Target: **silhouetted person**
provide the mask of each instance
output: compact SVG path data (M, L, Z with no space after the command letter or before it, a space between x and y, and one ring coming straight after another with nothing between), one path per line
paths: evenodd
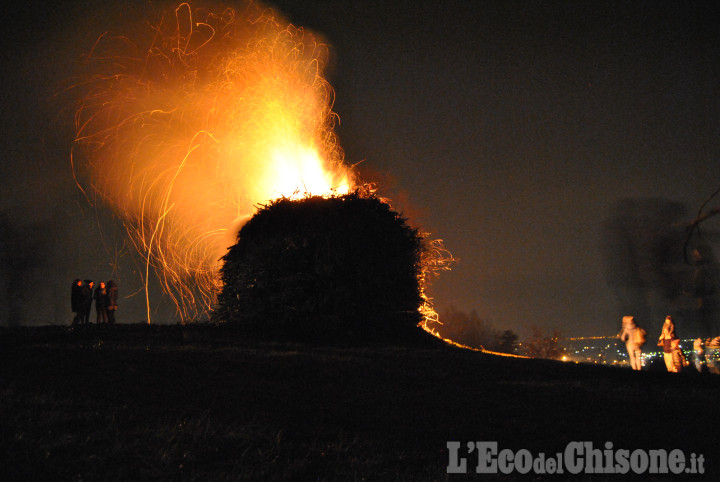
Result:
M689 364L680 344L679 338L676 338L673 342L673 347L672 358L674 367L677 372L681 372L684 368L688 366Z
M72 321L72 326L77 326L80 322L84 306L83 302L84 300L82 293L82 280L78 279L75 279L72 284L71 291L71 310L75 315Z
M83 298L81 322L83 324L88 324L89 322L93 298L93 284L94 284L92 280L86 279L83 284L81 292Z
M115 311L117 310L118 294L118 286L113 280L109 280L106 287L107 291L107 305L106 305L108 317L108 321L111 325L115 323Z
M101 281L96 289L95 288L94 296L96 311L97 314L96 321L97 324L108 324L107 296L107 289L105 283Z
M692 251L695 264L693 294L697 302L698 314L700 325L700 336L704 339L719 336L720 332L718 325L718 318L720 314L720 272L717 261L714 257L711 247L706 245L700 245Z
M631 366L633 370L641 370L642 366L642 346L645 342L645 330L638 326L632 316L624 316L622 320L622 327L619 338L626 343L626 347L628 354Z
M694 361L696 369L700 373L704 372L705 356L703 342L702 338L698 338L694 340L693 346L694 356Z
M720 367L718 364L718 352L720 349L720 336L712 339L710 338L706 339L704 343L705 349L705 362L707 370L711 373L716 374L720 374Z

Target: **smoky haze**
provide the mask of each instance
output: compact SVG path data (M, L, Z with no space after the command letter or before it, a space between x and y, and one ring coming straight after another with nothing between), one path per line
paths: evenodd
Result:
M148 319L144 293L145 266L131 245L122 222L104 205L91 202L79 189L73 176L70 154L75 136L74 115L78 105L78 98L68 89L76 80L83 57L103 31L114 29L123 31L138 14L152 9L138 4L96 6L74 1L59 8L50 2L32 1L7 6L6 14L13 19L0 33L3 68L2 85L0 93L0 185L0 324L11 325L69 324L72 318L70 307L70 287L73 279L116 280L120 288L118 322L140 322ZM166 323L176 321L173 302L163 297L156 278L150 269L149 292L152 316Z
M144 299L140 296L130 296L142 289L141 262L128 248L124 228L109 210L100 205L90 203L77 186L72 175L69 154L73 139L71 101L62 95L60 88L63 70L51 60L34 56L30 55L13 58L9 65L28 77L8 76L8 89L2 89L3 98L0 107L0 127L4 134L0 139L3 154L0 170L2 193L0 200L0 323L11 326L20 325L69 324L72 318L70 307L70 287L73 279L116 280L120 283L122 313L118 315L118 320L138 322L147 319ZM151 281L150 288L156 300L152 310L172 320L172 312ZM46 70L32 65L40 61Z
M615 297L618 320L624 315L632 315L644 326L651 328L650 333L659 333L665 316L672 315L678 322L678 330L681 336L696 336L699 330L698 309L694 283L696 269L693 265L691 254L685 252L689 225L693 217L685 206L677 202L658 197L642 199L622 199L612 205L608 216L603 223L601 243L606 271L606 279ZM717 231L704 230L691 238L686 250L691 251L696 247L718 242Z

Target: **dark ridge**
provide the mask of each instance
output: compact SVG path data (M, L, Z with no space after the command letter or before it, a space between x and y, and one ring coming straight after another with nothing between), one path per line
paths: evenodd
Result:
M720 436L713 426L720 389L720 376L640 372L619 368L497 356L446 346L430 348L401 345L339 346L270 341L250 341L211 325L118 325L71 331L61 327L7 328L0 331L0 474L3 480L394 480L435 481L473 478L477 457L467 453L469 476L447 476L448 441L496 441L499 447L555 455L573 441L587 441L602 449L608 441L618 450L676 449L704 456L705 477L693 476L687 480L718 480L720 455ZM608 481L607 474L565 474L550 480ZM545 480L547 476L513 474L489 476L481 480ZM674 480L672 474L643 476L640 480Z

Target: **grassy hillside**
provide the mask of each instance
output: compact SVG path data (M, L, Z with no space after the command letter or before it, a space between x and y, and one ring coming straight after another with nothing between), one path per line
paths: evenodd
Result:
M668 448L704 454L706 471L714 480L720 473L720 435L715 427L720 391L720 376L633 372L627 369L499 357L442 346L323 347L285 343L243 341L240 334L214 327L122 325L106 329L94 326L72 333L61 327L4 329L0 334L0 479L5 480L390 480L465 480L473 474L477 459L468 459L469 476L447 475L447 441L497 441L500 448L527 449L536 454L561 452L570 441L592 441L597 448L610 440L615 448L642 449ZM520 476L489 476L481 480L511 480ZM583 475L582 480L603 480L607 477Z

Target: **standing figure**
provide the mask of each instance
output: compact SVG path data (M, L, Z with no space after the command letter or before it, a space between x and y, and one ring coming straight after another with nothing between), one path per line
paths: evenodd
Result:
M114 324L116 320L115 319L115 311L117 310L118 292L118 286L113 280L109 280L106 287L107 291L106 306L108 316L108 320L109 324Z
M92 280L86 279L82 287L83 309L81 319L81 324L89 324L90 314L92 305L93 295L93 286L94 284Z
M671 316L667 316L665 319L659 340L657 345L663 347L663 355L666 367L668 372L678 372L673 362L673 354L674 348L678 346L677 343L673 343L675 339L679 341L675 332L675 326Z
M694 356L694 361L695 367L699 373L703 373L703 366L705 365L705 361L703 341L700 337L694 340L693 346Z
M672 355L673 365L676 371L677 372L681 372L684 368L688 366L689 364L680 344L680 340L677 338L672 341L672 348L673 350Z
M72 322L72 326L75 326L79 324L81 318L81 314L83 310L82 282L80 279L79 279L74 279L71 289L71 310L75 315Z
M704 356L706 369L710 373L716 374L720 374L720 365L718 362L718 354L720 350L720 337L706 339L704 343Z
M641 370L642 366L642 346L645 343L646 331L636 324L633 316L624 316L622 320L622 328L619 334L619 338L626 343L626 347L630 361L631 366L633 370Z
M98 286L95 290L94 295L96 310L97 315L96 322L98 325L102 323L107 325L108 321L107 298L107 291L105 283L101 281Z

